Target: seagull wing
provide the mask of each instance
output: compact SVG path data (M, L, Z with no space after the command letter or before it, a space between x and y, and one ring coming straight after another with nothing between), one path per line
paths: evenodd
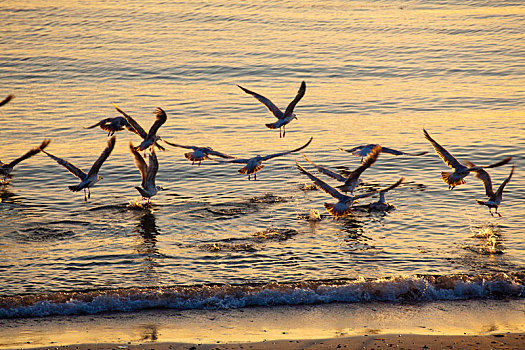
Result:
M111 153L115 145L116 140L116 136L112 136L108 141L106 148L103 151L99 157L95 162L91 168L87 176L90 177L93 175L98 173L102 165L109 156Z
M499 187L495 194L496 197L501 197L503 192L504 188L510 180L514 172L515 166L514 164L509 175L503 182Z
M150 185L154 187L155 187L155 179L158 169L159 165L158 164L158 160L155 152L153 148L152 151L150 155L149 156L149 165L147 169L145 184L142 186L146 185Z
M148 135L142 127L129 115L114 104L113 105L117 111L121 113L125 118L129 125L129 128L127 125L126 127L128 130L136 134L142 138L145 139Z
M47 147L50 142L50 139L46 139L41 143L42 144L38 147L33 148L20 157L12 161L7 165L12 168L13 167L17 164L24 160L29 158L37 154Z
M512 158L512 156L511 156L504 159L503 160L485 167L483 168L492 168L501 166L506 164L509 163Z
M221 160L210 158L209 159L219 163L233 163L246 164L253 158L244 159L234 158L236 159Z
M253 96L263 104L273 113L276 118L281 119L284 117L284 113L274 104L273 105L272 101L263 96L245 88L239 85L237 85L238 87L244 91L244 92Z
M382 150L382 148L380 145L376 145L368 154L360 166L350 173L349 177L345 179L345 183L350 183L356 181L364 171L374 164Z
M111 122L112 118L107 118L105 119L104 119L93 125L92 126L84 127L84 129L89 129L94 128L98 126L101 126L106 123Z
M147 176L148 171L148 167L142 156L136 149L133 145L131 141L129 144L130 151L132 154L134 158L134 162L139 171L141 175L142 181L142 185L144 188L145 184L145 180Z
M303 80L297 94L293 101L288 105L285 111L283 118L291 115L292 114L295 107L305 94L306 86L305 82Z
M293 150L279 153L277 153L265 156L260 159L263 161L268 160L276 157L281 156L295 152L297 152L305 148L310 144L313 139L313 137L311 137L309 141L307 143L300 147Z
M163 141L169 145L174 147L178 147L188 149L192 149L194 150L198 148L199 147L193 146L182 145L174 143L167 141L164 139L161 140Z
M207 152L208 154L224 158L232 158L230 159L236 158L236 157L211 149L209 150L207 150Z
M395 155L400 155L419 156L424 155L428 153L429 152L423 151L425 152L411 153L401 151L386 147L382 147L382 151L383 153L387 153Z
M322 166L318 165L307 158L307 157L303 152L303 156L307 162L308 162L318 170L319 172L331 177L337 180L337 181L344 182L346 181L346 178L340 174L330 170L331 169L326 168Z
M351 198L342 194L334 188L329 185L306 170L296 161L296 164L298 168L302 173L306 175L321 189L328 194L337 199L340 200L350 199Z
M0 106L2 106L6 104L11 101L14 97L14 95L9 95L1 101L0 102Z
M425 129L423 129L424 135L427 140L431 143L436 152L444 162L446 165L452 168L457 169L461 169L465 167L444 148L433 139L431 137Z
M64 160L49 153L44 150L41 151L43 152L51 158L53 159L59 164L65 167L68 171L81 180L84 180L87 176L87 174L83 172L83 171L67 161Z
M338 149L342 151L348 152L349 153L353 153L359 150L360 150L366 146L357 146L353 148L349 149L343 149L343 148L338 146Z
M493 188L491 178L489 174L482 167L478 167L474 164L466 160L466 164L471 168L476 168L476 170L472 171L475 177L483 182L484 188L485 188L486 196L490 198L490 197L494 196Z
M404 180L404 179L402 176L397 182L393 184L386 188L378 190L377 192L379 193L383 192L384 193L389 191L399 186Z
M147 138L153 138L156 134L161 125L162 125L166 122L167 118L167 116L164 110L159 107L158 106L155 110L155 114L156 118L148 133Z

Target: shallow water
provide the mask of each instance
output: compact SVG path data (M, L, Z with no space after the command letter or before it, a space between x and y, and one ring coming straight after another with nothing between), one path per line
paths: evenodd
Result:
M0 188L0 293L5 311L8 296L22 304L21 296L52 294L51 300L60 300L57 294L134 287L149 295L145 288L223 284L245 285L274 283L284 286L307 281L370 280L403 276L409 281L418 276L497 276L508 273L509 295L523 296L523 277L515 278L525 268L525 244L523 239L525 179L521 176L525 150L524 31L525 7L518 1L487 2L363 1L268 1L261 4L233 1L157 3L132 1L104 3L3 1L0 5L0 83L2 95L15 94L15 99L0 109L0 160L12 160L49 137L52 141L47 150L87 170L105 147L106 135L101 129L82 129L103 118L119 116L111 104L115 103L148 129L157 105L167 112L168 120L158 134L176 143L206 146L241 157L278 152L298 147L314 136L312 144L303 151L315 162L340 170L357 168L360 160L336 148L376 143L410 152L429 151L422 157L396 157L384 153L362 177L364 184L358 191L386 186L404 176L404 184L386 196L396 209L383 214L359 210L338 221L331 220L322 203L334 201L322 191L307 189L310 181L295 169L295 159L307 166L300 153L269 160L253 182L236 172L241 166L208 162L193 166L184 157L185 150L173 148L158 153L160 168L156 183L164 187L149 208L136 208L140 176L127 147L130 140L137 145L140 139L126 131L118 133L115 150L99 172L105 178L94 187L89 202L66 188L77 180L42 153L16 166L11 183ZM465 184L450 192L439 176L446 167L423 136L422 127L459 159L486 165L511 154L517 170L505 190L500 218L494 218L473 200L485 197L482 184L471 176ZM293 99L302 80L307 84L306 94L296 107L297 119L288 125L285 139L263 125L275 120L261 104L237 88L236 83L267 96L283 109ZM510 171L509 165L489 171L497 187ZM307 221L311 209L321 212L321 222Z

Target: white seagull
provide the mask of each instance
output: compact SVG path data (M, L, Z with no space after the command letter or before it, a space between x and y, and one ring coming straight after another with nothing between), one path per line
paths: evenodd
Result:
M305 82L303 81L294 100L288 105L284 113L269 99L261 95L247 89L239 85L236 85L245 92L253 96L268 108L274 115L278 119L276 122L272 123L265 124L268 128L273 129L279 128L280 132L280 137L285 137L285 125L291 122L294 118L297 119L296 115L293 112L294 108L304 95L305 94L306 86ZM281 126L283 130L281 135Z
M107 143L107 147L103 151L99 157L92 166L87 174L83 171L69 162L55 156L43 150L42 151L59 164L63 166L70 172L82 181L79 184L74 186L68 186L69 189L74 192L77 192L83 189L85 196L85 200L90 197L90 187L94 186L97 182L103 179L98 173L104 161L108 158L112 151L115 145L116 140L116 136L112 136ZM86 188L88 193L86 198Z
M299 170L310 178L316 185L318 187L339 201L335 204L329 203L324 203L326 210L332 215L337 218L343 217L348 214L352 211L352 206L358 199L368 197L378 193L375 191L366 193L353 196L344 195L329 185L306 170L296 161L296 164Z
M2 106L6 104L11 101L14 97L14 95L9 95L1 101L0 102L0 106Z
M386 211L394 207L394 206L386 202L385 195L385 193L399 186L404 180L403 176L397 182L390 186L384 189L376 191L380 194L380 199L376 202L370 203L368 207L372 210L379 211Z
M492 183L490 175L486 171L482 169L474 172L475 177L479 179L483 182L486 194L489 199L486 201L476 200L479 205L484 205L488 206L491 216L494 216L494 214L498 214L500 218L502 215L497 211L500 204L502 200L503 191L505 187L510 180L513 174L515 167L514 163L508 177L505 179L496 192L493 191ZM471 163L467 163L472 167L476 166ZM492 208L495 208L495 213L492 212Z
M194 150L192 152L188 152L184 154L186 159L192 161L192 165L197 161L199 166L203 160L210 159L208 155L212 155L224 158L235 158L235 157L214 150L210 147L206 147L192 146L182 145L170 142L163 139L164 142L171 146L190 149Z
M33 148L20 157L8 163L3 163L0 159L0 175L4 176L4 180L5 182L7 178L11 171L13 170L14 166L26 159L27 159L37 154L47 147L51 140L47 139L46 139L41 143L42 144L38 147Z
M361 157L361 162L363 162L363 158L367 156L378 144L369 144L367 145L363 145L359 146L349 149L345 149L338 147L341 151L349 152L356 157ZM399 155L419 156L427 154L429 152L410 153L401 151L386 147L382 147L381 150L382 153L386 153L398 156Z
M108 132L108 136L112 136L115 132L124 130L125 128L132 132L136 132L134 130L124 117L115 117L113 118L108 118L104 119L93 125L88 127L84 127L84 129L89 129L94 128L98 126L104 131Z
M137 189L143 198L148 200L148 203L152 196L156 195L158 191L163 189L159 186L156 186L155 182L155 178L159 167L157 158L154 148L149 155L149 165L147 165L144 159L130 141L129 148L130 146L130 152L133 154L135 163L140 172L142 179L141 187L136 186L135 188Z
M263 168L262 162L273 158L285 155L302 150L310 144L313 138L312 136L307 143L300 147L296 149L290 151L282 152L264 156L257 155L257 156L250 158L243 159L221 160L216 160L217 162L224 163L241 163L247 165L238 170L239 174L248 175L248 180L250 180L250 175L254 173L254 180L256 180L256 172Z
M162 125L166 122L167 118L165 111L158 107L155 109L155 113L156 118L154 122L150 128L148 133L129 115L114 104L113 105L125 118L131 127L131 131L140 136L143 140L139 146L137 146L137 150L143 151L154 145L161 150L165 148L157 143L158 140L162 140L161 137L156 135L157 132L161 125Z
M376 145L368 155L361 165L353 171L346 177L338 173L334 172L327 168L320 166L309 160L303 153L304 159L314 166L319 172L329 176L345 184L338 186L343 192L348 192L352 193L357 186L361 182L360 175L373 164L377 159L382 149L380 145Z
M464 184L465 182L464 178L471 172L478 171L484 168L492 168L501 166L507 164L512 158L512 156L506 158L498 162L488 166L466 166L462 164L443 147L430 137L427 131L423 129L425 138L431 143L436 152L446 165L454 169L454 172L441 172L441 176L444 182L448 184L450 189L454 189L454 187Z

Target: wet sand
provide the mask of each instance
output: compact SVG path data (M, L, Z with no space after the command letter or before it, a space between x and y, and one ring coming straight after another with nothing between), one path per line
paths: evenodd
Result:
M102 350L109 349L148 350L152 349L161 350L194 350L229 349L233 350L246 349L256 350L277 349L291 350L302 349L431 349L519 349L523 349L525 345L525 334L498 334L486 336L445 336L423 335L389 335L361 336L341 338L323 339L295 340L270 341L253 343L209 344L156 343L150 343L138 345L108 344L88 344L54 347L47 347L41 349L60 350Z
M64 317L51 317L26 319L0 320L0 349L30 349L35 348L58 349L217 349L334 349L338 348L367 349L517 349L525 348L525 300L496 301L492 300L471 300L469 301L439 302L408 304L374 303L283 306L221 310L151 310L136 312Z

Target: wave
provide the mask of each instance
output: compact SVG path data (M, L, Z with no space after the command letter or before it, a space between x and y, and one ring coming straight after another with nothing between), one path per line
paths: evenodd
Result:
M377 279L366 279L318 281L307 281L292 283L273 283L259 284L152 287L68 292L10 297L0 297L0 318L45 317L55 315L80 315L110 312L128 312L154 308L187 310L192 309L227 309L260 306L293 305L307 305L339 302L344 303L379 302L410 302L444 300L460 300L486 298L525 298L525 270L520 272L477 275L413 276L401 276Z

